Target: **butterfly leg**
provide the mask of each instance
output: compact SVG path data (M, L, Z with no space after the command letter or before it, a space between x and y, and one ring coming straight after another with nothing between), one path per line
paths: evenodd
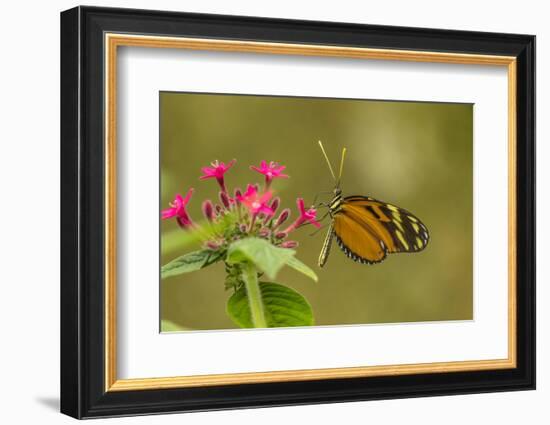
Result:
M322 221L331 213L330 209L317 221Z

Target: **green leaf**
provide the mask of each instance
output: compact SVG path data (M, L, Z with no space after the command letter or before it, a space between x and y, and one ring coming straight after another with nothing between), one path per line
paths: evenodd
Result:
M318 278L315 272L308 266L296 258L296 257L293 256L288 259L286 264L291 267L307 276L316 282L318 281Z
M314 319L312 309L308 302L301 294L290 288L280 284L264 282L260 282L260 289L262 296L264 311L268 327L281 327L310 326L314 325ZM242 328L253 328L252 318L246 291L244 287L232 295L229 299L227 305L227 312L229 316L235 324Z
M295 254L294 250L276 247L266 240L253 237L237 240L229 246L226 261L231 264L248 261L253 263L259 270L266 273L269 278L274 279L277 273L289 260Z
M196 251L186 254L175 259L161 267L161 278L163 279L185 273L187 273L201 269L222 259L222 254L218 252L207 250L203 250L199 251Z
M169 320L161 320L161 332L170 332L187 331L192 329L188 328L181 326Z

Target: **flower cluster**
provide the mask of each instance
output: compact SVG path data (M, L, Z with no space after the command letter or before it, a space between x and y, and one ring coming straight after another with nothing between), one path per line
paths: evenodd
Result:
M180 227L187 230L196 229L207 235L204 242L206 249L217 250L225 249L228 245L236 240L250 236L254 236L266 239L276 246L284 248L294 248L298 246L297 241L287 239L289 235L302 225L311 224L316 227L322 227L316 218L316 210L312 207L306 209L303 198L296 199L298 216L288 225L291 214L290 208L286 208L278 213L281 202L280 198L275 196L271 188L272 181L277 178L288 178L288 175L282 173L285 167L275 162L262 161L259 167L251 166L250 169L263 175L265 179L263 189L257 184L248 184L244 192L238 188L230 193L227 188L224 176L237 160L233 160L226 164L218 161L211 162L211 166L203 167L200 180L215 178L220 188L219 201L205 200L202 204L202 212L209 225L200 227L192 220L187 210L187 206L191 199L194 189L190 188L185 197L178 194L168 208L161 212L162 219L175 218Z

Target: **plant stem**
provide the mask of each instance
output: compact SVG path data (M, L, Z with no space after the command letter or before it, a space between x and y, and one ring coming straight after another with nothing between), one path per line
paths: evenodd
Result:
M252 232L254 224L255 224L255 219L256 221L257 214L253 214L251 220L249 229L249 233Z
M266 328L267 324L265 316L263 302L258 280L257 272L255 266L251 263L243 263L242 270L242 276L244 281L251 314L252 322L255 328Z

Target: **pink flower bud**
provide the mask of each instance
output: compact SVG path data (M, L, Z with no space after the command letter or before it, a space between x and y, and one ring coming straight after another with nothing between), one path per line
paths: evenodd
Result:
M274 213L275 213L280 204L280 199L281 198L278 197L274 198L270 206Z
M272 215L269 215L265 217L264 222L266 225L271 221L276 211L280 204L280 199L281 198L277 197L275 198L274 198L269 207L272 211L273 212Z
M226 192L221 191L219 195L220 200L225 208L228 209L230 208L230 199Z
M275 234L275 238L279 239L283 239L286 238L287 234L286 232L280 231L282 232L278 232Z
M294 248L298 247L299 243L296 241L286 241L279 245L283 248Z
M263 228L261 229L260 229L259 233L258 233L260 237L266 238L269 237L270 233L271 233L269 229L267 228Z
M206 244L206 246L208 249L215 250L219 249L221 245L220 244L220 243L213 241L207 241Z
M287 208L283 210L279 216L275 224L275 227L277 227L284 223L288 218L290 215L290 209Z
M203 202L202 206L202 210L203 214L208 221L212 222L214 219L214 208L212 202L209 200L207 200Z

